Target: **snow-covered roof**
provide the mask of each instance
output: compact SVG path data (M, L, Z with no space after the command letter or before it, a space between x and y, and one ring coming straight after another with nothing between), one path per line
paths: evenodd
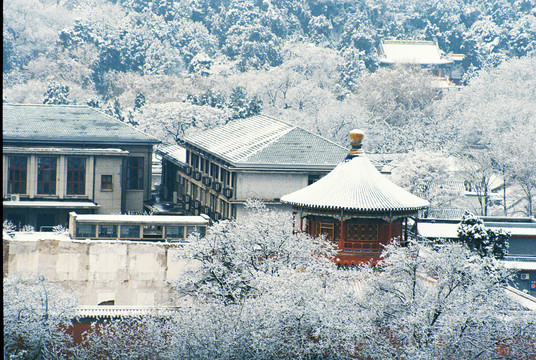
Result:
M429 41L412 41L390 40L386 40L381 43L379 57L380 63L389 64L401 64L436 65L453 63L453 61L442 56L440 49L435 42Z
M232 121L220 127L215 128L187 137L183 141L184 145L215 156L237 167L263 167L296 169L300 168L331 169L343 158L346 152L345 148L319 136L298 127L270 117L265 115L259 115L251 117Z
M349 155L348 159L342 162L328 174L316 182L302 189L282 197L281 202L297 207L302 207L316 209L353 211L354 212L397 212L416 211L423 208L428 207L429 203L394 184L388 178L381 174L366 156L361 153L356 156Z
M184 225L190 225L209 224L209 218L203 215L195 216L169 215L160 215L156 216L148 215L127 215L123 214L119 215L109 215L87 214L73 214L75 221L79 223L86 223L115 224L119 223L124 224L134 224L138 225L151 224L168 224L175 225L179 224Z
M70 148L48 147L24 147L8 146L4 146L3 149L4 153L16 154L41 154L39 153L48 154L75 155L98 155L115 156L113 155L121 156L129 154L129 151L124 150L117 148Z
M88 106L27 104L3 104L3 111L2 118L4 143L15 143L52 144L56 143L67 144L108 144L112 143L125 144L158 144L160 140L95 109Z
M132 317L153 315L162 316L170 315L177 311L180 308L174 307L151 306L149 305L145 306L141 305L136 306L132 305L86 305L76 307L76 317L103 318Z
M186 149L178 145L169 145L161 147L155 150L155 155L159 155L168 160L179 165L184 165L186 162Z
M457 231L460 220L442 220L444 219L425 220L421 219L417 225L419 235L428 238L450 238L452 239L457 238ZM501 222L484 220L485 226L494 229L501 229L507 231L513 236L528 236L532 237L536 236L536 222L531 222L529 221L524 223L516 222L509 222L505 221Z
M29 207L34 208L55 208L53 209L62 208L62 209L67 208L73 209L76 208L96 208L100 206L92 202L86 201L49 201L45 200L41 201L27 201L23 200L21 201L3 201L3 207L20 208L25 208Z
M529 310L536 311L536 298L532 296L514 288L508 285L505 289L507 296L525 308Z

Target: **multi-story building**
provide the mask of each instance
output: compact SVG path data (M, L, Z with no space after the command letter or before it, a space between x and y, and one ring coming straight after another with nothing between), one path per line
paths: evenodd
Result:
M178 145L169 146L155 152L162 157L162 201L183 205L184 213L193 214L205 213L217 220L224 218L239 218L243 215L246 201L250 199L262 200L267 206L290 209L290 206L280 204L280 197L287 193L306 187L331 171L345 156L347 149L300 128L264 115L235 120L220 127L187 137Z
M150 199L151 181L151 162L154 145L161 141L148 135L97 110L86 106L28 105L3 104L3 205L4 219L10 219L16 226L33 225L37 230L59 224L68 225L68 212L89 213L101 213L142 212L144 202Z

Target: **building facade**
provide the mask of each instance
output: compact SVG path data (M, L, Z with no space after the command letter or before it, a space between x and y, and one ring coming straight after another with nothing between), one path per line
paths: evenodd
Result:
M184 139L179 146L175 144L156 151L162 158L162 185L161 189L162 201L180 205L185 214L198 214L205 213L215 220L242 217L248 199L262 200L267 206L290 210L289 206L281 204L280 199L284 194L304 187L316 181L333 169L344 156L346 150L340 146L300 128L264 115L235 120L225 125Z
M4 219L9 219L17 226L30 225L40 231L59 224L66 226L68 222L68 212L75 211L82 213L100 213L143 212L145 201L149 200L151 187L151 163L153 147L161 141L129 126L95 109L84 106L38 105L3 104L3 205Z

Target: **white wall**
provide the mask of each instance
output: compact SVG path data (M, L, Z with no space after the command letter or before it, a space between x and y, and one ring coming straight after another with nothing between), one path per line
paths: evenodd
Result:
M79 305L96 305L103 301L114 300L116 305L171 305L171 291L170 283L177 280L182 273L196 264L179 260L176 255L178 244L107 241L80 241L49 239L36 240L43 235L33 234L35 240L17 240L17 235L14 240L4 241L4 250L7 254L4 258L4 270L10 275L17 275L23 278L33 278L36 273L43 274L48 281L59 282L65 287L75 290L79 297Z
M94 196L93 200L100 206L98 213L105 214L121 212L121 175L123 157L109 157L99 156L95 158L95 163ZM112 175L112 190L105 190L101 189L101 175ZM93 177L93 173L88 173L87 177Z
M282 198L282 196L308 186L308 174L290 173L283 174L281 173L263 173L243 172L237 174L237 179L236 200L246 200L250 198L270 200Z

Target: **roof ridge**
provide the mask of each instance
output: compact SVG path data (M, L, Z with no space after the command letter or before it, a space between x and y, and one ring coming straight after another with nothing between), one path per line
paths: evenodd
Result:
M343 149L348 150L348 148L336 143L335 142L324 137L324 136L313 133L313 132L298 126L297 126L294 128L301 130L321 139L330 143Z

